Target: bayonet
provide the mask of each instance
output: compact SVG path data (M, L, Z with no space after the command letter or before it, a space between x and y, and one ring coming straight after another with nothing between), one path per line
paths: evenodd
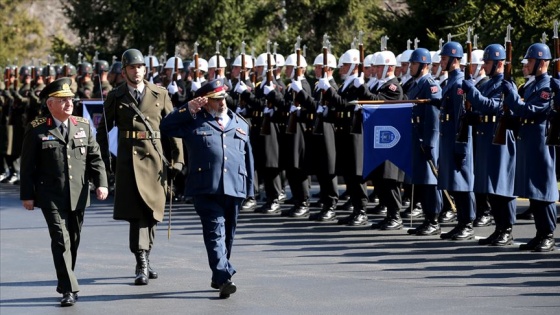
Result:
M414 49L417 49L418 47L418 43L421 41L417 38L415 38L414 41Z

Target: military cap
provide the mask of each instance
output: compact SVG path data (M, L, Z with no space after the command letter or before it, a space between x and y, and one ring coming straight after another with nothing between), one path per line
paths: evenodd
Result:
M226 94L224 83L222 79L215 79L210 81L209 81L195 92L195 97L203 97L219 99L220 98L225 98Z
M47 85L41 92L39 96L40 98L55 97L74 97L74 93L71 91L70 86L72 82L69 78L64 77L56 80Z

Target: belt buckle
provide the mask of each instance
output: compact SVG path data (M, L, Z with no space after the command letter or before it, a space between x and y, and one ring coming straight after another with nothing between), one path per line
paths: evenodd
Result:
M138 131L136 134L136 138L139 139L146 139L147 137L147 132L143 131Z

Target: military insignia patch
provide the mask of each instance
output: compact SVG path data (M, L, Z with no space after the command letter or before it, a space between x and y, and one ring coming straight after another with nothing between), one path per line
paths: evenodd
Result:
M243 135L246 135L246 133L243 129L239 128L237 128L236 131Z
M431 87L430 89L432 94L434 94L438 92L438 87L436 86L431 86Z
M458 88L457 91L457 95L463 95L464 93L463 89L462 88Z
M388 88L392 91L396 91L397 90L397 86L393 84L391 84Z
M544 91L542 91L540 97L545 100L548 100L550 97L550 92Z

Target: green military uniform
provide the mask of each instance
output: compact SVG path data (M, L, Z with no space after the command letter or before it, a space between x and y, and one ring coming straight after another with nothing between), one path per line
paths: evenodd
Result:
M93 136L89 123L85 118L70 116L67 123L67 139L63 136L52 115L33 120L25 134L23 144L21 163L21 177L20 200L34 200L34 206L41 208L47 222L51 241L51 248L58 279L57 292L62 293L79 291L78 283L73 271L75 266L77 251L80 239L80 232L83 221L84 209L88 206L90 201L89 183L90 179L96 187L108 187L105 168L98 145Z

